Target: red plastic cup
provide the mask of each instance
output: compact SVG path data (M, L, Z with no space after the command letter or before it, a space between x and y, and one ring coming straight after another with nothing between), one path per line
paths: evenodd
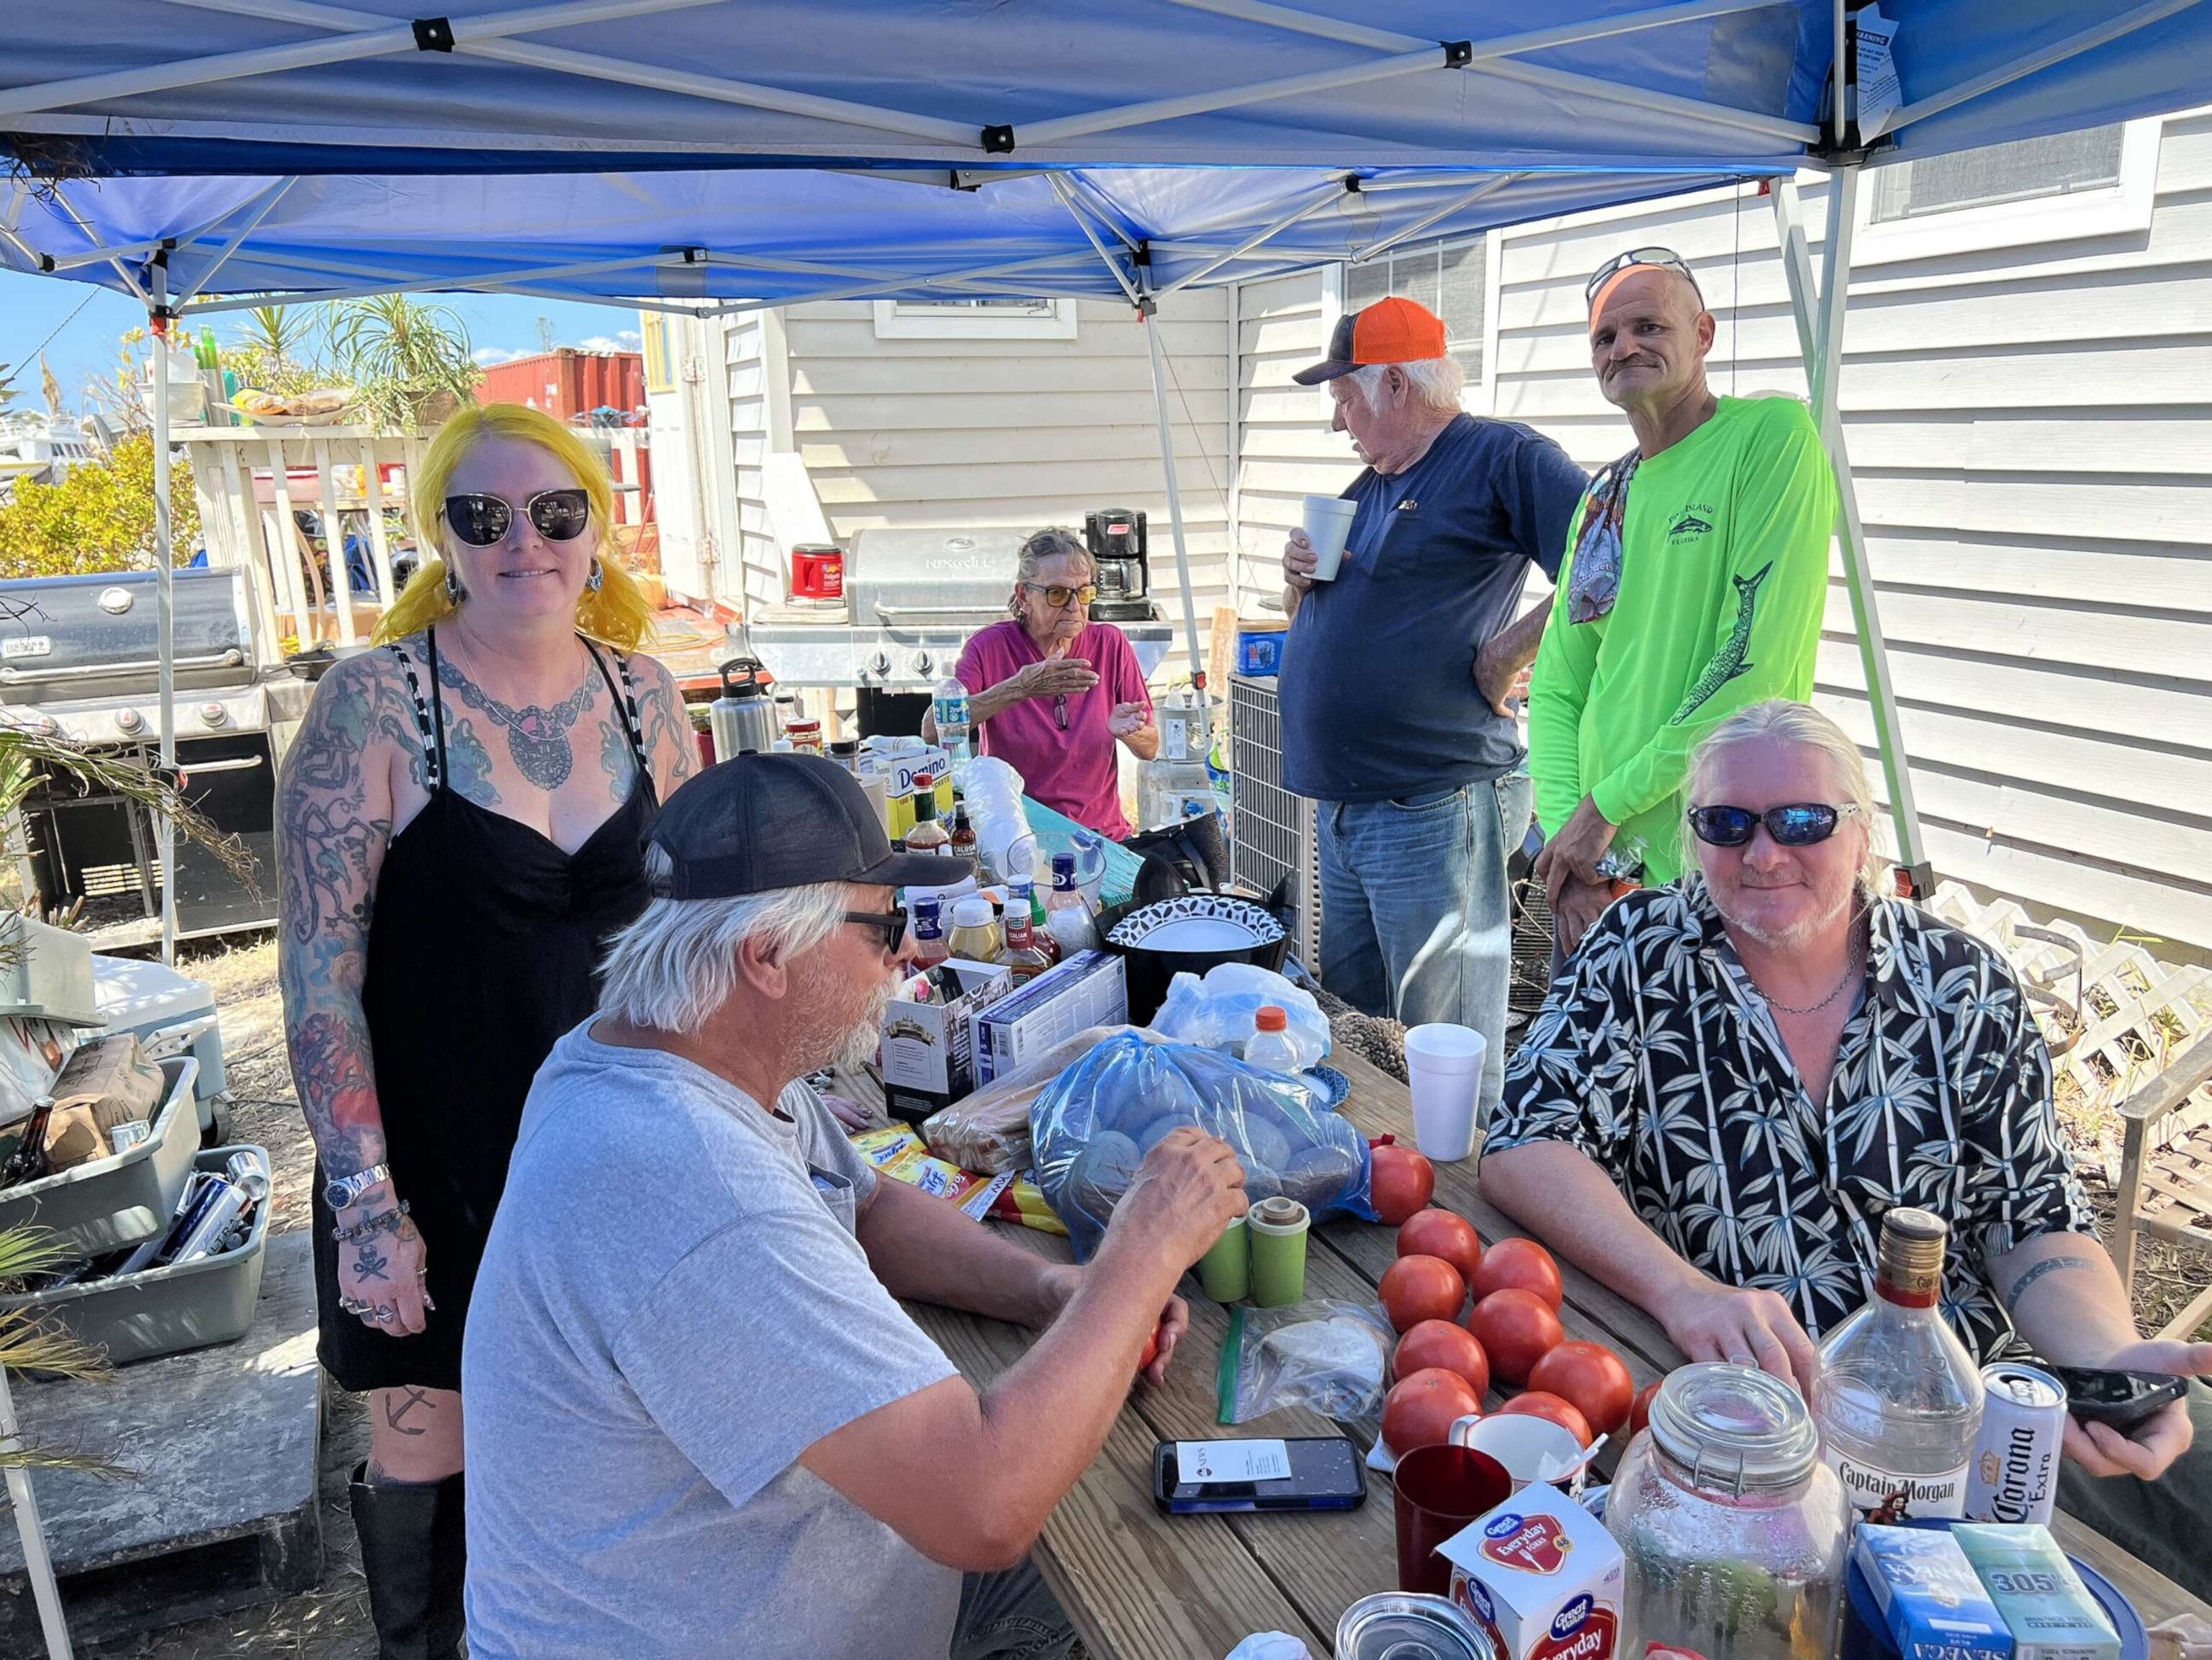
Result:
M1441 1443L1416 1449L1399 1459L1394 1478L1399 1585L1401 1591L1443 1596L1448 1592L1451 1572L1449 1560L1437 1554L1438 1547L1511 1495L1513 1484L1506 1468L1490 1456L1461 1446Z

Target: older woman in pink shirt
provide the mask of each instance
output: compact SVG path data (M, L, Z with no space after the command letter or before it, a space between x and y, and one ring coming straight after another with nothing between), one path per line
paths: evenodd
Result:
M1143 676L1129 642L1115 627L1088 619L1096 565L1078 535L1054 527L1032 536L1021 549L1008 620L984 628L969 640L955 672L970 694L969 708L982 753L1000 757L1021 774L1030 797L1104 835L1124 839L1132 830L1120 804L1116 741L1144 760L1156 756L1159 742ZM923 736L936 740L933 718L925 716Z

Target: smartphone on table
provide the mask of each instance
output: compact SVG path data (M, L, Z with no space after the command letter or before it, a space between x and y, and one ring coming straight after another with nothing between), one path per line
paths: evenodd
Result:
M1157 1506L1170 1515L1290 1511L1347 1511L1358 1507L1367 1496L1364 1464L1353 1443L1343 1435L1304 1438L1247 1438L1200 1441L1161 1441L1156 1446L1153 1463L1153 1494Z

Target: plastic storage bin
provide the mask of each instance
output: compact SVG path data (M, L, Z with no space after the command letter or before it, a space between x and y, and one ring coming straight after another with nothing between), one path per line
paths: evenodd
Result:
M127 1275L0 1300L0 1309L32 1308L58 1321L86 1344L103 1348L112 1364L118 1365L236 1340L250 1330L265 1262L271 1201L259 1203L248 1241L232 1251ZM198 1154L192 1167L218 1172L240 1151L254 1152L268 1168L269 1154L258 1147L226 1146Z
M168 1227L198 1151L200 1130L195 1091L198 1062L188 1055L161 1062L166 1089L149 1138L120 1153L0 1191L0 1227L35 1225L59 1235L64 1247L75 1257L91 1257L143 1241Z

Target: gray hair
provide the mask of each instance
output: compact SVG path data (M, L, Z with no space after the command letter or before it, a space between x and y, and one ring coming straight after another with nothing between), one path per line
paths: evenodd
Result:
M1687 772L1686 802L1692 807L1711 804L1708 795L1719 756L1731 746L1766 737L1813 749L1824 758L1837 800L1832 804L1853 808L1866 828L1866 851L1857 878L1862 894L1870 898L1880 891L1880 874L1884 863L1875 848L1875 806L1863 758L1856 744L1832 718L1811 706L1784 699L1773 699L1750 705L1722 720L1700 742L1692 756Z
M1017 580L1024 583L1036 582L1043 563L1053 559L1072 556L1084 560L1088 579L1096 579L1097 564L1080 533L1065 527L1051 526L1037 531L1024 542L1018 558Z
M830 937L841 923L848 901L843 883L806 885L736 898L699 900L654 899L636 920L611 937L602 972L599 1013L629 1025L659 1031L696 1032L726 1003L736 986L738 951L751 939L783 958L807 951ZM672 867L661 848L647 845L644 860L648 880L663 878Z
M1348 377L1371 409L1375 395L1389 369L1403 371L1416 403L1439 412L1458 413L1465 379L1464 368L1456 358L1448 356L1391 364L1363 365L1352 370Z

